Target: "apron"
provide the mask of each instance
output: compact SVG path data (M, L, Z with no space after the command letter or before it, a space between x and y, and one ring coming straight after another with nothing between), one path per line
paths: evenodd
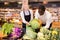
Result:
M22 13L24 13L24 17L27 22L29 22L31 18L31 15L29 10L28 9L29 15L25 15L25 12ZM26 28L26 24L24 22L22 26L24 28Z
M29 15L25 15L25 12L23 10L25 20L28 22L30 21L31 17L30 11L28 9ZM23 32L21 37L23 37L26 32L26 24L24 23L22 23L22 25L23 29L22 27Z

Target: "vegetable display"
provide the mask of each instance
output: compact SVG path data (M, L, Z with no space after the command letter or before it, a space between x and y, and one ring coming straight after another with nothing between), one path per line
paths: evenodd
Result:
M26 39L31 40L36 38L37 34L31 27L27 26L26 27L26 33L23 37L23 39Z
M35 29L40 28L41 24L41 20L40 22L38 19L34 19L30 21L30 24L33 29Z
M12 30L12 34L11 32L10 37L20 37L22 33L22 30L19 28L18 27L14 27Z
M2 27L2 32L7 35L11 33L12 31L13 26L14 28L14 24L9 23L5 23Z
M30 24L31 25L26 25L26 32L22 38L24 39L22 40L60 40L60 29L59 28L55 28L51 27L49 31L47 28L43 27L41 27L42 22L40 20L34 19L29 22ZM22 36L23 32L23 31L20 27L20 25L15 24L15 25L11 23L4 23L3 27L2 25L2 30L0 30L0 37L9 36L13 38L18 38ZM40 30L37 34L35 31L37 31L34 29L37 29L40 28Z
M31 38L36 38L36 34L37 36L36 32L34 32L32 28L28 27L26 27L26 35L30 37ZM31 29L31 30L30 31L30 29Z
M26 32L27 30L34 31L35 31L31 26L27 25L26 28Z

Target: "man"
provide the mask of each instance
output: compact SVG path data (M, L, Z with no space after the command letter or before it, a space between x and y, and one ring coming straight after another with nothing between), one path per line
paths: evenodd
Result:
M46 10L44 9L46 9L44 5L40 5L38 9L35 13L35 17L36 19L40 19L43 23L42 26L44 26L44 27L49 29L51 27L52 19L52 14L50 13Z

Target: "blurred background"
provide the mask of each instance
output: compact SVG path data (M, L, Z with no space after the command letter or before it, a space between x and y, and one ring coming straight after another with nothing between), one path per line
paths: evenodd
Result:
M6 18L6 16L10 12L10 13L14 13L15 14L15 13L18 13L18 14L20 13L22 7L22 0L0 0L0 18L3 18L4 19ZM50 12L55 15L54 16L58 17L55 19L56 21L60 21L60 0L28 0L28 3L30 8L33 8L33 6L38 6L39 5L39 3L41 3L45 5L47 11L48 10ZM55 14L54 13L55 13ZM57 15L57 16L56 16Z

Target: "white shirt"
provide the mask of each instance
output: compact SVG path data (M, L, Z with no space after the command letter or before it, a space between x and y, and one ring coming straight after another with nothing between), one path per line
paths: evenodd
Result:
M44 14L45 15L39 15L38 10L36 10L35 14L35 18L38 19L42 20L43 24L47 24L45 26L45 28L49 28L50 25L53 20L52 21L52 17L51 13L50 13L46 10Z
M20 13L23 23L27 23L27 21L25 20L23 11L20 12ZM31 14L31 19L30 20L34 19L33 18L33 14L32 10L29 10ZM25 15L29 15L29 12L27 11L25 11Z

